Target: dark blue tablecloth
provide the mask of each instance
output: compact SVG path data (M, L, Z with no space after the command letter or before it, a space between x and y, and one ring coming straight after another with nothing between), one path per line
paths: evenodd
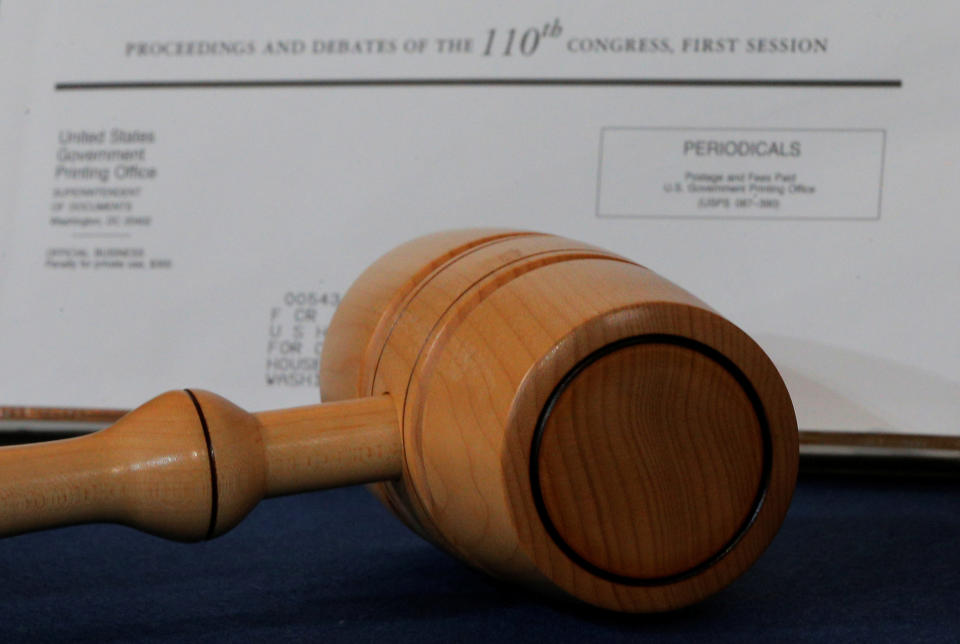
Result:
M783 641L960 641L960 484L816 477L802 480L782 531L755 567L721 594L697 606L666 615L628 617L546 601L486 579L423 542L398 523L362 489L347 489L264 501L234 532L211 542L188 545L167 542L123 527L90 525L0 540L0 640L59 641L65 639L163 641L493 642L506 641Z

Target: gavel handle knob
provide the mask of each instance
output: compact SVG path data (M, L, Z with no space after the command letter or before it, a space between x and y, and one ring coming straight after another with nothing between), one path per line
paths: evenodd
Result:
M0 535L5 536L52 527L92 522L116 522L168 538L191 541L214 537L232 528L264 497L398 478L401 474L401 446L395 406L389 395L251 414L214 394L197 389L167 392L127 414L110 427L88 436L32 445L0 448Z

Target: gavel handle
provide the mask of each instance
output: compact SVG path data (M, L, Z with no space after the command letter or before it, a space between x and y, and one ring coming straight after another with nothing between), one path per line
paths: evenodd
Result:
M266 455L266 496L270 497L307 491L395 479L401 477L401 441L395 406L388 395L362 399L262 412L253 414L260 425Z
M188 541L218 536L235 525L263 497L397 478L401 472L400 437L395 407L389 396L384 396L251 414L216 395L196 389L165 393L119 419L114 425L90 435L46 443L0 448L0 536L87 522L117 522L165 537Z

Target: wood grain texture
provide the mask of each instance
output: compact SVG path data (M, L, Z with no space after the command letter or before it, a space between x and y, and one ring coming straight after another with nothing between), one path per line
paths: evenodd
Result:
M401 475L400 442L396 408L388 395L369 398L257 413L266 449L266 484L268 497L305 491L394 479Z
M656 342L624 347L592 362L563 388L545 421L536 459L545 513L560 537L581 559L612 575L645 581L680 575L722 551L747 520L762 484L763 454L761 429L747 394L723 367L691 348Z
M32 446L0 448L0 532L7 535L68 524L103 521L127 524L164 537L185 540L200 539L207 533L210 524L212 491L207 447L190 397L183 391L161 395L120 419L114 426L92 435ZM192 426L185 432L183 418L192 419Z
M321 372L324 397L390 394L401 413L403 444L403 477L377 487L378 496L410 526L435 543L481 570L608 608L632 611L666 610L694 602L729 583L755 560L773 537L785 513L796 477L796 419L782 380L756 343L696 298L641 266L592 246L548 235L487 236L478 230L476 242L454 252L431 240L429 252L442 251L443 262L431 262L408 244L405 263L391 260L389 277L372 267L355 284L360 293L376 292L378 280L409 280L403 301L385 306L360 297L378 322L367 336L354 339L349 374ZM596 565L642 578L625 583L584 567L567 553L546 528L536 506L530 472L533 435L543 408L556 386L584 357L626 338L659 334L684 338L700 344L735 365L760 402L770 444L765 446L752 405L743 402L745 394L708 363L673 359L664 384L664 359L630 362L639 370L631 381L673 390L671 396L657 397L657 404L680 409L627 421L622 411L653 402L618 378L601 378L610 386L589 385L602 399L594 411L570 423L562 440L555 435L543 446L551 509L582 553ZM664 465L665 453L640 455L639 445L651 446L664 436L670 439L661 449L681 455L664 482L644 471ZM632 490L616 508L605 491L647 476L648 490ZM588 495L556 492L575 477L588 479L597 492ZM613 439L619 444L594 454L570 445L574 436L586 445ZM351 289L336 315L350 320L354 297ZM336 316L326 342L339 342ZM661 515L653 523L643 513L657 507ZM342 390L342 375L356 387ZM595 431L610 433L607 439L593 437ZM708 487L702 500L696 490Z
M167 538L190 541L214 537L234 527L263 497L378 480L400 475L399 431L393 402L381 397L251 414L215 394L197 389L165 393L126 415L109 428L87 436L42 444L0 448L0 534L8 535L57 526L89 522L118 522Z
M349 304L339 309L328 330L338 341L323 343L321 369L322 392L324 400L341 400L356 397L356 391L369 389L364 381L371 362L376 360L382 347L383 337L388 334L397 311L402 308L407 298L442 265L475 247L498 239L529 234L519 231L500 229L470 229L445 231L424 236L398 246L371 265L351 287Z

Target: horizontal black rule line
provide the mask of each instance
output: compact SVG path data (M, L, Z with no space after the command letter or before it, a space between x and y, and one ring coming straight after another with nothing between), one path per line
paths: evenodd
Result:
M790 88L902 88L902 79L782 79L760 78L755 79L717 78L417 78L351 79L340 79L214 80L75 82L60 82L55 85L55 91L188 89L276 88L317 87L377 87L500 86L535 87L539 86L564 87L763 87Z

